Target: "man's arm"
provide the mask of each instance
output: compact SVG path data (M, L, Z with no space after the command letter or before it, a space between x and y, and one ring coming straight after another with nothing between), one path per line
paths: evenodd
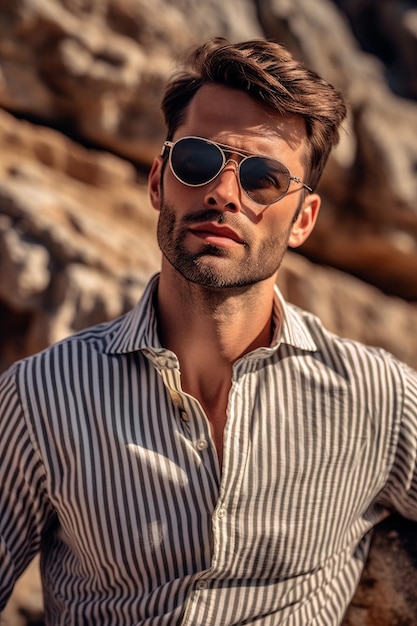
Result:
M383 495L388 496L389 506L405 517L417 521L417 373L404 364L403 369L404 390L401 417L398 430L395 434L393 461L387 485ZM400 389L397 393L400 397Z
M16 581L39 549L41 533L47 509L44 487L45 476L42 462L31 438L16 385L16 375L19 366L15 365L0 378L0 612L4 609Z

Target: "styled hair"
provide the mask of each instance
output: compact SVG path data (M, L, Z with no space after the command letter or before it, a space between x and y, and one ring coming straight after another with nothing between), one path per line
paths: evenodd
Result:
M196 93L203 85L216 84L242 91L261 103L268 105L282 115L295 114L302 116L305 121L308 140L307 168L308 184L314 189L318 182L331 150L339 142L339 128L346 115L346 107L341 93L315 73L293 58L289 51L279 44L265 40L255 40L239 43L232 43L223 38L214 38L195 49L184 59L182 67L167 84L162 102L162 110L167 128L168 139L171 140L178 127L184 122L189 104Z

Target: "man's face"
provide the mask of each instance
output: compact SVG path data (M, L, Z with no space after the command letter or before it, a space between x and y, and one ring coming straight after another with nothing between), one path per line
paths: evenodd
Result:
M309 207L299 184L291 180L288 194L273 204L262 207L246 196L240 186L235 164L230 161L213 181L199 187L189 187L177 180L167 164L161 179L162 158L157 158L150 174L150 194L153 207L160 211L157 234L158 242L164 257L162 271L166 261L188 281L210 288L233 288L251 285L267 279L276 274L288 245L299 245L309 235L299 232L305 221L305 207ZM292 175L304 179L303 159L306 149L306 136L304 122L300 116L280 116L268 107L256 102L244 93L221 86L207 85L199 90L189 106L185 122L177 131L173 140L188 136L199 136L256 155L262 155L277 159L286 165ZM313 222L319 205L316 195L309 196L316 209ZM233 160L240 161L243 157L232 155ZM301 215L293 222L298 209Z

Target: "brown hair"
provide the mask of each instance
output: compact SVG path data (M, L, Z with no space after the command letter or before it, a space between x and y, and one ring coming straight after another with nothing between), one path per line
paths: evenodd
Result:
M339 127L346 114L346 107L339 91L301 63L294 59L287 49L276 43L264 40L256 40L233 44L223 38L214 38L196 49L184 60L183 69L168 82L162 102L162 109L167 127L169 141L184 120L188 106L200 87L209 83L219 84L245 92L255 99L272 107L281 114L298 114L305 120L310 152L309 157L310 161L307 167L308 183L313 189L317 184L332 148L339 141Z

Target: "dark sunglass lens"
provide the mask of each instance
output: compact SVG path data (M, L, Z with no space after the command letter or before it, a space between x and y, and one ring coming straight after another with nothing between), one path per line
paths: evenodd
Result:
M177 142L172 148L171 161L173 169L177 177L184 183L192 186L205 184L215 177L220 170L223 163L223 157L221 152L215 145L208 143L203 140L191 138L186 138Z
M249 157L242 162L240 169L240 175L242 187L249 197L259 204L267 205L277 201L287 192L290 181L290 176L289 172L285 166L276 160L262 157Z

